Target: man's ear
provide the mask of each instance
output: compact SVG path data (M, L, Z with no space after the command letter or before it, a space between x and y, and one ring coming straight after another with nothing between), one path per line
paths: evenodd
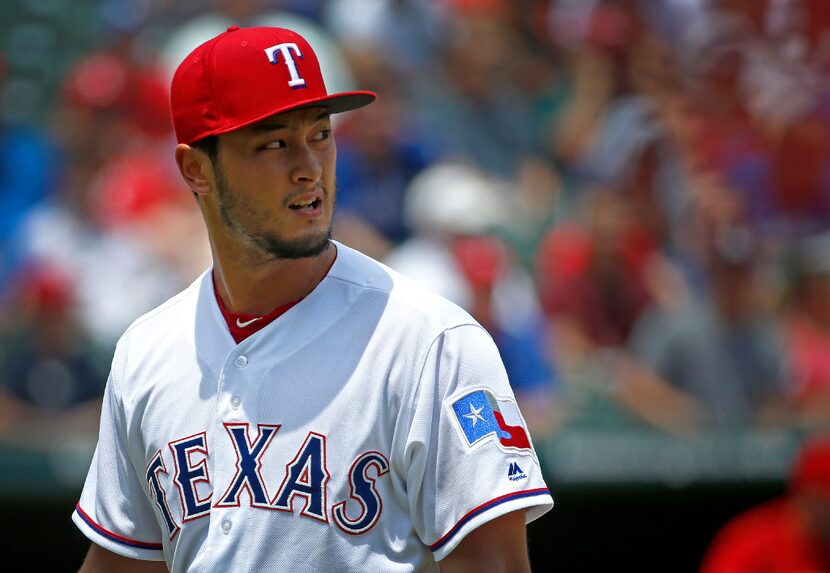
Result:
M213 166L211 161L207 154L186 144L178 144L175 151L175 159L181 174L183 178L193 192L201 196L207 195L212 192L214 177Z

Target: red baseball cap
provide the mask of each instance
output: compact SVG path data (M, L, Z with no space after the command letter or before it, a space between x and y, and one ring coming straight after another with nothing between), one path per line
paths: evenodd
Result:
M173 123L178 143L189 144L208 136L231 132L276 114L299 108L317 106L326 108L333 114L362 107L372 102L377 95L369 91L355 91L332 94L327 93L317 56L304 37L288 29L267 27L243 28L234 26L194 49L177 68L171 84L171 106Z

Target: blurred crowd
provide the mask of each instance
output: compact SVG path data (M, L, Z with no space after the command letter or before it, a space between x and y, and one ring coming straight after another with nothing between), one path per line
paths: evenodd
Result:
M640 427L681 437L711 430L775 427L810 432L830 425L830 1L818 0L217 0L211 2L102 0L92 3L91 50L67 62L38 117L3 113L0 122L0 437L32 445L40 437L95 432L98 407L115 341L132 320L188 285L211 261L198 207L176 172L166 93L173 68L192 48L231 25L280 25L297 29L317 47L330 91L359 87L379 93L371 107L336 118L338 201L334 238L369 254L463 306L494 335L532 434L542 439L576 427ZM7 46L0 67L0 100L26 96L15 76L18 52Z

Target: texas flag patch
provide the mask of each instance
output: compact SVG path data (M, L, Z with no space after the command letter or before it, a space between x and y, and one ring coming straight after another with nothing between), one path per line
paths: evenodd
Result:
M502 446L521 449L530 449L531 445L516 404L512 400L496 398L492 393L485 389L481 389L470 392L452 403L453 412L469 447L489 436L494 435Z

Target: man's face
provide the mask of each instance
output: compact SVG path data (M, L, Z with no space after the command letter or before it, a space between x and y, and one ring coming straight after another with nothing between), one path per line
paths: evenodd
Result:
M306 108L273 116L255 124L219 137L219 155L214 166L216 178L216 200L221 217L228 230L266 257L292 259L314 256L324 251L329 242L335 201L335 175L336 149L332 135L330 118L323 108Z

